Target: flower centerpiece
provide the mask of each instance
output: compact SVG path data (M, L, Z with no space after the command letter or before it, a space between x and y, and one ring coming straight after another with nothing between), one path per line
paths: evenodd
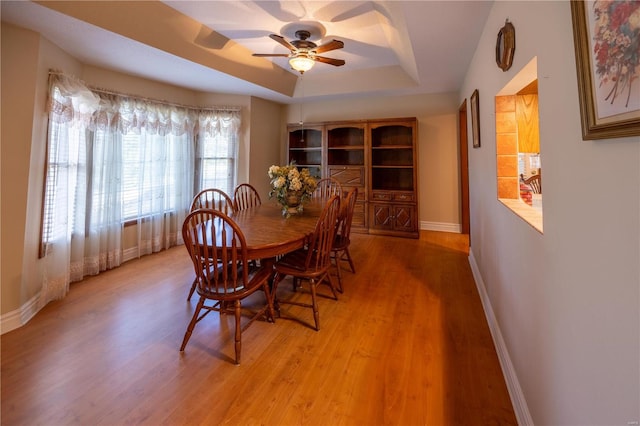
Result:
M269 193L270 198L275 197L278 202L282 207L282 212L284 216L288 217L292 214L303 212L303 203L309 200L317 185L316 179L312 176L307 168L305 168L299 171L295 163L284 166L280 166L272 165L267 172L271 180L271 185L272 189Z

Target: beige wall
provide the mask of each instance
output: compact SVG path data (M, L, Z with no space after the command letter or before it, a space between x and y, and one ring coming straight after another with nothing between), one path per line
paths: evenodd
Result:
M633 137L593 141L582 141L570 4L564 1L540 2L499 1L494 4L465 79L458 102L478 88L482 148L469 150L471 229L471 262L479 287L485 291L484 298L494 331L498 331L497 349L510 362L505 370L510 387L515 393L516 409L529 414L521 424L558 425L627 425L640 420L640 137ZM533 57L537 57L539 89L539 116L541 159L544 166L544 235L537 231L497 200L495 96ZM496 66L494 52L497 33L507 18L515 25L517 44L512 68L505 73Z
M283 118L284 106L259 98L251 97L251 105L252 119L250 124L251 140L250 144L251 148L250 159L251 163L250 174L247 180L250 183L257 189L263 202L267 202L270 189L269 180L267 173L269 167L274 164L279 164L280 158L280 149L282 138L282 129L285 125Z
M22 242L24 238L26 220L27 190L29 179L29 163L31 152L31 142L34 123L33 116L35 98L38 57L40 38L37 34L20 30L15 27L2 24L1 45L2 52L1 71L2 78L1 87L2 114L1 141L1 195L2 199L1 216L2 221L1 246L2 312L6 312L19 306L24 299L22 284L22 267L23 257Z
M287 123L299 123L301 112L305 122L404 117L416 117L418 121L419 220L421 228L445 227L454 229L460 226L459 179L458 163L457 126L458 94L453 93L426 95L369 97L362 99L347 98L337 101L307 101L302 105L291 105L287 107ZM282 154L281 161L286 161L286 155ZM282 140L286 145L286 137Z

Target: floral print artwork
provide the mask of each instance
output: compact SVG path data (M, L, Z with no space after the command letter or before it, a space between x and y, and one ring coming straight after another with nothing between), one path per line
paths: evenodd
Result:
M640 0L622 0L614 1L598 0L593 3L593 50L596 79L595 86L603 90L598 94L611 104L619 103L627 109L631 95L640 93Z

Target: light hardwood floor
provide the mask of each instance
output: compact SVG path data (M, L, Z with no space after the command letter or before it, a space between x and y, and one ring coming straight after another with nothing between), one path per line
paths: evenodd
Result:
M233 318L212 313L198 324L183 355L178 350L197 298L185 301L194 274L184 246L129 262L116 269L74 284L65 300L50 303L25 326L1 336L1 425L122 425L126 424L167 425L209 424L256 425L508 425L517 424L468 262L465 235L423 231L419 240L355 234L351 250L358 274L343 273L344 294L338 300L320 299L320 329L319 333L304 324L313 322L311 310L283 304L283 314L301 321L282 318L273 323L258 320L243 334L242 365L233 365ZM291 292L291 285L280 284L279 291ZM257 293L255 303L264 295Z

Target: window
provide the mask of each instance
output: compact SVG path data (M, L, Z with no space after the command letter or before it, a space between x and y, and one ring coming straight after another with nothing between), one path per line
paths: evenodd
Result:
M207 188L217 188L222 190L228 194L232 194L236 185L236 156L235 152L237 144L237 135L224 132L215 136L205 135L199 137L196 164L196 187L194 193Z
M181 144L193 144L188 134L177 136L169 134L164 137L156 135L149 135L143 130L140 135L130 133L122 136L122 216L125 221L160 213L174 211L179 207L176 203L178 198L174 196L178 186L178 172L181 168L179 154Z
M240 116L237 110L197 110L169 105L158 102L90 91L78 83L53 79L50 87L47 167L43 203L41 256L45 256L48 247L56 241L84 240L95 235L102 238L109 232L108 240L119 239L123 223L152 217L157 221L172 215L171 223L156 223L151 227L172 235L159 236L144 232L145 237L154 244L166 246L165 241L176 241L178 228L187 212L194 194L202 188L216 187L232 193L236 180L236 158ZM79 87L70 89L75 83Z
M57 121L50 121L48 129L48 149L46 177L42 226L42 239L44 243L65 237L68 226L74 227L75 213L75 200L68 198L66 191L61 190L61 187L69 185L78 186L77 176L85 173L86 165L82 160L86 144L85 137L86 133L77 127L66 125ZM56 204L66 207L69 213L64 221L60 220L55 221L54 208ZM54 88L51 96L59 102L64 99L58 88ZM41 256L44 255L44 248L41 244Z

